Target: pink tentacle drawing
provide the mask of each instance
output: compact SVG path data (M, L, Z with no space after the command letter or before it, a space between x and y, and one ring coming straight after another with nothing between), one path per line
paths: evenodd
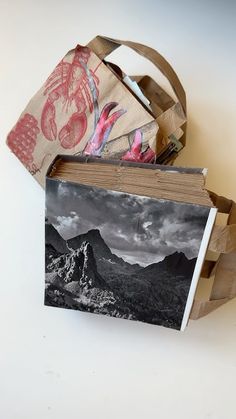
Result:
M140 151L142 150L142 146L143 136L142 131L138 128L135 132L134 139L130 150L129 150L122 156L121 160L131 161L138 162L146 163L150 163L154 162L155 158L155 153L149 146L144 152Z
M85 147L83 152L85 155L89 155L100 156L108 138L113 127L116 122L127 110L121 109L110 115L108 114L119 104L116 102L111 102L106 104L101 112L97 125L92 136Z
M144 163L153 163L155 162L155 158L156 156L154 151L149 147L148 146L147 150L144 150L146 151L142 153L142 157L141 161Z

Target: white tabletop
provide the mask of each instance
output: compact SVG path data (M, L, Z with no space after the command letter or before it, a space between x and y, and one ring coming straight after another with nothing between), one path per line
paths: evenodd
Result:
M201 320L191 321L186 331L182 333L151 325L43 306L44 280L44 192L7 148L4 143L5 137L16 121L28 101L66 52L78 43L84 44L97 34L138 41L157 48L174 66L186 89L188 100L189 123L187 147L176 162L181 165L208 167L208 187L220 194L236 200L235 177L236 140L235 135L236 88L235 65L235 5L232 1L218 2L168 1L78 1L53 0L49 1L19 0L12 2L1 0L0 29L1 98L0 102L1 130L0 170L1 200L0 278L1 282L0 305L0 417L4 419L157 419L206 419L230 419L235 417L236 331L236 299ZM124 47L114 54L114 59L130 74L148 73L153 76L158 75L153 66Z

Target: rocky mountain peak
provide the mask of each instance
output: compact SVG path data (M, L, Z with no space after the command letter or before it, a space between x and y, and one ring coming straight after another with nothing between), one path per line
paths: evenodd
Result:
M166 256L164 259L164 260L173 266L181 262L188 261L188 259L183 252L175 251L175 252L171 254Z
M180 274L192 275L196 260L195 258L193 259L188 259L184 253L180 251L176 251L172 254L166 256L163 261L161 261L159 265L163 268L167 270L176 274Z
M54 249L61 253L65 253L68 251L65 240L62 238L54 226L48 222L46 222L45 225L45 241L46 245L48 244L52 245Z

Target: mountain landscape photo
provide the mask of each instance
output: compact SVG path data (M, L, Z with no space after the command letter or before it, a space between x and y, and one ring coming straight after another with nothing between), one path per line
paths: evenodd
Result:
M46 189L45 254L45 305L74 309L128 319L141 321L173 328L180 329L200 244L208 214L194 205L189 208L182 204L147 198L85 186L49 180Z

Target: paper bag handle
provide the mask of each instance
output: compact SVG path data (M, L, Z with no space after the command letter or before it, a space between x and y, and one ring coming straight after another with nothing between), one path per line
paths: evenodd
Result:
M126 46L132 49L139 54L143 56L153 63L168 80L172 88L175 93L177 98L181 105L185 115L186 115L186 95L183 87L177 75L171 66L162 55L152 48L135 42L114 39L99 35L90 41L87 46L102 60L107 57L110 53L122 45Z

